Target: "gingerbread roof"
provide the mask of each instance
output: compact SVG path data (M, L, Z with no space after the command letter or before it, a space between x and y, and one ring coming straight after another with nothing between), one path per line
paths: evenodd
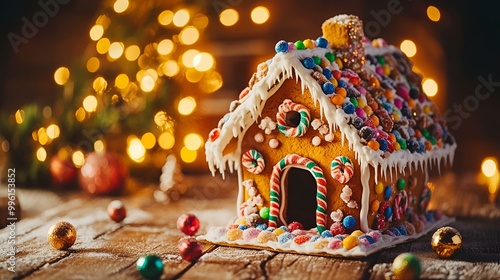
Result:
M240 95L240 99L231 103L230 112L223 117L218 128L213 130L206 144L206 159L213 174L218 169L223 175L227 165L231 172L240 166L241 151L239 146L228 154L223 152L233 138L239 139L251 125L257 122L268 98L275 94L286 79L294 79L301 84L303 95L306 87L322 116L333 130L339 129L350 148L355 151L358 163L363 166L370 165L384 174L395 171L403 172L407 166L426 169L435 163L439 169L441 161L452 163L456 145L435 105L424 93L421 86L421 77L411 70L412 64L405 54L395 47L388 45L381 39L376 39L370 42L363 35L361 22L357 17L342 15L326 21L323 25L323 36L313 40L298 41L293 43L280 40L276 45L276 56L261 65L250 81L249 86Z

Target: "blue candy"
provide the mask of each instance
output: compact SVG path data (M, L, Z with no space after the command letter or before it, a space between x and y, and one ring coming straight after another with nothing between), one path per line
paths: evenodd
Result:
M333 237L335 239L344 240L344 236L341 234L339 234Z
M238 229L242 230L246 230L248 228L244 225L240 225L239 224Z
M284 233L278 236L278 241L281 243L285 243L293 239L294 237L291 233L287 232Z
M389 200L392 194L392 188L390 186L386 186L384 190L384 198L385 200Z
M320 236L318 235L314 235L316 236L312 236L309 241L309 242L313 242L320 238Z
M288 227L287 227L283 225L283 226L278 227L286 232L290 232L289 231Z
M259 224L255 227L262 230L263 230L267 229L267 225L265 224Z
M399 225L395 228L397 228L401 234L402 235L407 235L407 231L405 226L403 225Z
M315 65L314 59L310 57L307 57L302 60L302 62L303 66L308 69L310 69L314 68L316 64Z
M358 237L360 238L358 238L359 240L363 239L367 239L370 244L373 244L375 242L373 238L374 237L372 237L368 235L364 234Z
M350 229L354 227L356 224L356 220L353 216L349 215L343 219L343 224L346 229Z
M288 51L288 43L286 41L282 40L278 41L275 46L275 51L278 53L284 53Z
M329 80L332 78L332 73L328 68L324 68L322 72L325 77Z
M318 37L316 41L316 45L321 48L326 48L328 46L328 42L325 38L321 37Z
M349 102L347 102L343 104L343 109L346 114L353 114L355 112L355 108L353 104Z
M328 230L324 230L321 234L321 237L325 238L332 237L333 237L332 233Z
M392 217L393 211L392 207L389 207L385 209L384 214L384 215L386 219L390 219Z
M423 142L418 142L419 146L418 151L418 153L424 153L425 151L425 146Z
M391 133L395 135L394 136L397 138L395 139L400 139L401 137L401 133L400 135L399 131L395 130L392 130Z
M380 150L385 151L388 149L388 145L387 140L383 139L380 139L376 141L379 143L379 148Z
M331 82L327 82L323 84L322 88L324 93L327 94L332 94L334 91L334 86Z
M390 231L396 236L400 236L402 235L400 231L396 228L394 227L392 227L388 230Z
M339 87L346 88L347 86L347 82L341 79L339 80L338 81L338 85Z

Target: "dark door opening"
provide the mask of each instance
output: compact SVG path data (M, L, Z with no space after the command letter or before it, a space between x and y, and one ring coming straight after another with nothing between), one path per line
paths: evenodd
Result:
M316 227L316 209L317 205L316 198L317 186L314 178L310 171L299 168L291 167L286 174L284 183L286 196L282 198L286 201L285 218L287 223L295 222L300 222L306 230Z

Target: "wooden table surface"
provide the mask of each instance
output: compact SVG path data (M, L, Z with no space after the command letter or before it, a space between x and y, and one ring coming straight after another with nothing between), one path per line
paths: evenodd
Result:
M500 279L500 218L459 217L450 226L455 227L463 235L463 247L450 259L440 259L433 253L430 243L432 232L413 242L400 245L361 259L347 259L280 253L264 250L253 250L204 244L204 254L195 264L182 260L178 254L177 243L183 235L176 228L176 220L182 213L191 212L198 216L202 225L199 233L203 233L211 226L226 225L235 215L236 184L234 179L225 181L209 176L197 176L186 179L197 188L191 186L188 196L176 202L164 204L155 202L152 196L153 187L147 187L133 194L119 197L125 204L128 212L127 218L121 223L111 222L106 212L107 204L115 197L92 197L78 193L64 196L62 200L52 200L57 204L34 216L25 218L16 223L16 262L15 273L7 270L6 242L9 234L8 227L0 231L0 279L141 279L134 263L141 255L156 254L162 258L165 268L161 279L384 279L389 271L393 260L399 253L412 252L421 259L423 278L444 279ZM52 224L60 220L68 221L76 227L78 235L76 242L68 251L56 251L47 242L47 231ZM19 193L19 199L23 204L23 195L29 191ZM42 204L43 195L36 198Z

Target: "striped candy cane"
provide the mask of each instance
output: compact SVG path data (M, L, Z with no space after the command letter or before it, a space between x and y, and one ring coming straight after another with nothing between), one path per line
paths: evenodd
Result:
M262 154L257 151L257 150L252 149L247 151L242 155L242 165L251 173L256 174L260 174L263 170L265 167L265 162L263 157Z
M284 169L289 165L299 165L307 168L315 178L317 187L316 198L317 203L316 214L316 220L317 228L320 233L326 229L326 212L327 206L326 197L327 193L326 182L322 169L317 164L311 160L296 154L289 154L281 160L274 166L270 181L270 204L269 227L278 227L278 219L280 207L281 177Z
M338 156L332 161L331 166L331 176L340 183L343 184L347 183L352 177L354 173L354 169L353 165L351 161L348 157L344 156Z
M299 137L305 134L310 125L310 115L309 111L307 107L301 104L295 103L288 99L285 99L279 107L276 115L277 123L278 130L284 135L288 137ZM287 125L286 120L286 114L291 111L297 111L300 115L300 121L298 127L292 127Z

